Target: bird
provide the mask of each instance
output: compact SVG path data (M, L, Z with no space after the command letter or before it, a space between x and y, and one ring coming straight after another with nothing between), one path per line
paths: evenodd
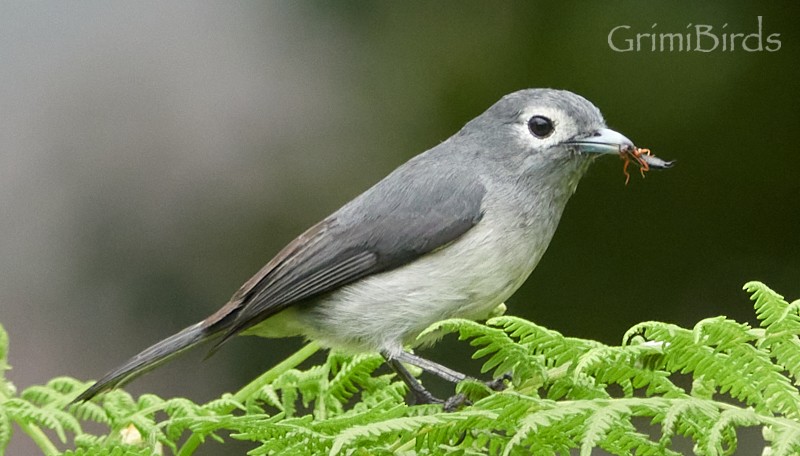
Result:
M631 140L607 127L600 110L587 99L570 91L553 89L526 89L507 94L446 140L405 162L377 183L295 238L234 293L230 300L210 316L149 347L111 371L76 397L75 402L88 400L102 392L123 385L189 349L213 340L212 353L234 335L253 335L272 338L302 336L326 347L352 352L378 352L409 388L413 403L443 402L426 390L404 365L413 365L455 383L468 376L419 356L410 351L422 342L416 337L433 323L450 318L481 319L512 295L528 278L544 254L556 230L565 207L591 163L601 155L618 155L635 148Z

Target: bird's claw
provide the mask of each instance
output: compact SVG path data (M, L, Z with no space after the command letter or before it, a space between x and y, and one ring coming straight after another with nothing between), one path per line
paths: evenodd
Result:
M443 404L443 411L448 412L455 412L460 408L464 406L470 405L473 403L467 399L466 395L459 393L452 396L446 400Z
M511 381L513 378L511 373L508 372L493 380L485 382L486 386L490 388L491 390L496 391L502 391L506 389L506 381Z
M472 405L472 402L463 393L459 393L452 396L443 402L443 410L446 412L453 412L464 406ZM512 377L511 373L506 373L495 379L489 381L483 382L491 391L503 391L506 387L506 381L511 381Z
M433 404L445 404L445 401L436 397L427 390L418 391L412 390L410 395L406 399L406 403L410 406L416 405Z

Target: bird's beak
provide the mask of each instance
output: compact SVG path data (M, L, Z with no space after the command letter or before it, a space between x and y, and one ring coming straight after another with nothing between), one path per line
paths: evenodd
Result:
M632 149L635 147L631 140L616 131L607 128L603 128L594 132L591 136L584 138L567 141L564 143L573 147L578 151L582 153L611 154L619 154Z

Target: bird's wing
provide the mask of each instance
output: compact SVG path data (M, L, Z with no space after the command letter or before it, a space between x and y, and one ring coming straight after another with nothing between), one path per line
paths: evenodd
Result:
M396 268L453 241L474 226L482 217L481 203L486 190L478 180L454 172L438 174L429 171L413 172L414 164L409 163L323 221L313 226L289 244L259 272L239 289L228 304L206 320L208 327L225 320L226 331L218 345L233 335L258 323L295 303L336 289L366 276Z

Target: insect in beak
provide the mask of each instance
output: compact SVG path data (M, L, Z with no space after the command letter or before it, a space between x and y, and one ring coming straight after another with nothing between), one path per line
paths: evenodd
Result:
M665 161L651 154L650 149L625 146L621 146L619 152L620 158L624 160L623 172L626 177L625 184L626 186L630 179L630 173L627 171L631 161L635 161L639 167L640 174L644 179L645 173L652 169L665 169L673 166L674 161Z

